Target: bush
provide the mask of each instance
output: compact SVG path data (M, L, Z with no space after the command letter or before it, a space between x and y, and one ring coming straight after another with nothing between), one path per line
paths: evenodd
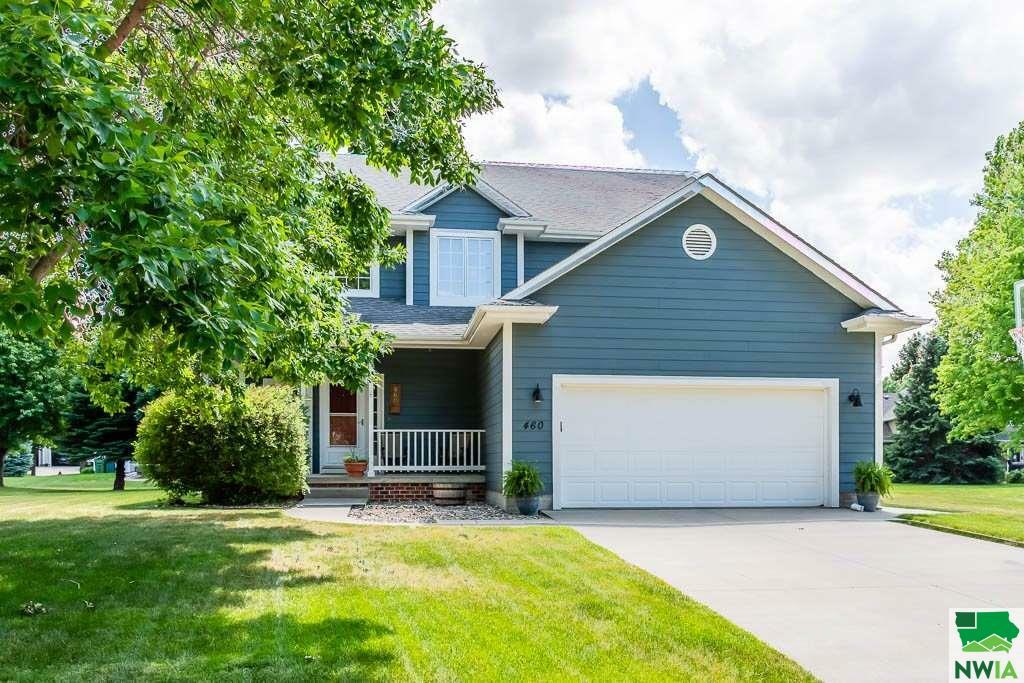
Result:
M893 473L889 468L870 460L863 460L856 463L854 470L854 479L857 493L876 493L883 497L891 495Z
M1019 469L1008 472L1006 476L1006 483L1015 484L1019 484L1024 483L1024 469Z
M177 500L189 493L199 493L206 504L243 504L269 501L298 496L302 492L307 471L307 444L306 421L301 401L292 389L285 387L249 388L241 399L219 390L204 387L182 395L169 391L145 407L135 446L135 456L148 477Z
M528 498L538 495L543 489L543 483L536 467L529 463L521 461L513 461L511 468L504 476L503 487L503 492L506 497L515 498Z

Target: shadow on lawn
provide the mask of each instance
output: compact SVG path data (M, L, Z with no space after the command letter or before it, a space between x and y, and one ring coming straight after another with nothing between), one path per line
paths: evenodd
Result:
M215 514L121 515L56 519L0 521L0 655L0 679L23 676L90 678L145 677L168 678L270 677L276 679L338 677L379 678L394 657L390 628L379 622L342 614L322 617L303 598L315 596L318 586L343 579L302 562L305 542L318 537L310 531L259 512L238 511ZM21 616L21 606L30 601L43 603L48 612L34 617ZM352 588L339 583L338 591Z

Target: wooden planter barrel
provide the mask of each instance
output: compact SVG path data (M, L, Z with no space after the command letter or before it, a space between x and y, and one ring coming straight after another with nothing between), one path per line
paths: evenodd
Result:
M433 500L436 505L464 505L466 501L466 492L465 485L460 483L433 483L432 488Z

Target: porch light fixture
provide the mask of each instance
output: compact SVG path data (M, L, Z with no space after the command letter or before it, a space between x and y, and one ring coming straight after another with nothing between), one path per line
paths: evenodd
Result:
M862 407L862 402L860 393L858 388L854 388L848 396L848 400L853 407Z
M543 399L542 395L541 390L538 383L535 387L532 393L532 399L534 404L540 404Z

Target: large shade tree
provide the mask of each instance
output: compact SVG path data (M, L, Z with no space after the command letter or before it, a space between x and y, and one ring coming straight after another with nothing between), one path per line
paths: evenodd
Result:
M1024 368L1007 331L1015 325L1013 283L1024 277L1024 123L998 139L993 150L987 154L983 189L974 199L978 212L974 228L957 246L955 252L945 254L939 264L945 280L945 288L934 296L941 334L948 341L948 350L938 367L936 395L943 412L951 417L953 438L963 438L1024 424Z
M52 438L61 428L61 412L65 404L68 385L68 374L52 346L43 340L11 334L0 328L0 487L3 486L4 462L8 451L27 442Z
M497 106L496 91L480 66L460 57L447 33L430 19L431 0L133 0L0 0L0 238L0 326L65 340L84 327L96 328L104 374L129 373L138 385L185 382L230 383L240 377L274 376L285 381L314 383L327 378L354 386L365 380L387 340L346 313L342 296L345 278L401 258L400 249L389 246L389 216L361 180L337 170L330 160L339 148L366 154L369 163L393 172L404 168L416 183L470 182L476 171L464 147L460 127L468 116Z

